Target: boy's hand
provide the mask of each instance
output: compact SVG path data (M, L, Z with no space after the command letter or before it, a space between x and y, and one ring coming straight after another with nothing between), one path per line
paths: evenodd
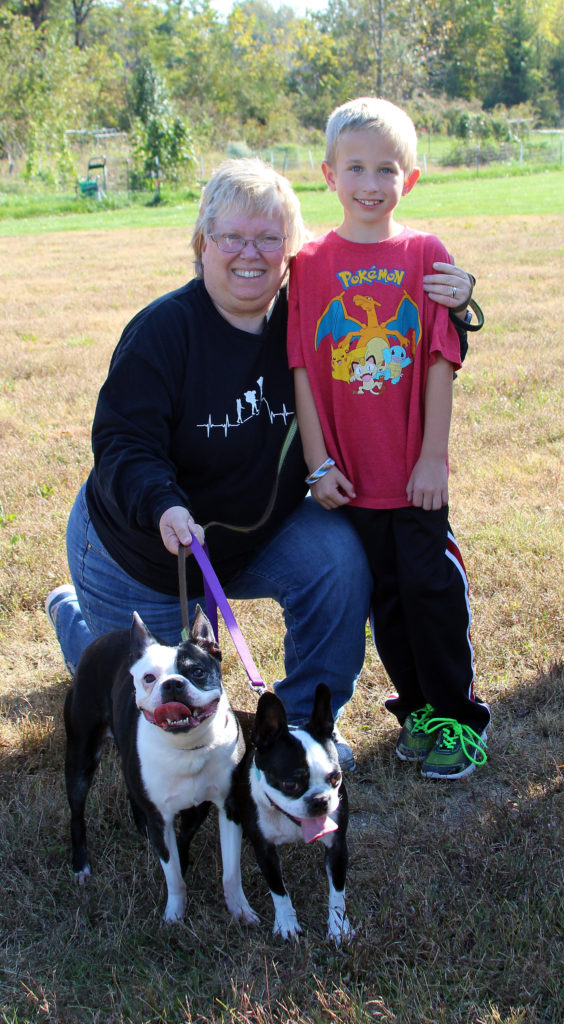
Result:
M414 467L406 488L407 498L415 507L419 507L425 510L438 510L448 503L448 476L446 463L444 459L436 458L421 457Z
M319 481L311 486L311 494L322 507L328 510L334 509L348 503L350 499L356 496L353 485L336 467L332 467Z

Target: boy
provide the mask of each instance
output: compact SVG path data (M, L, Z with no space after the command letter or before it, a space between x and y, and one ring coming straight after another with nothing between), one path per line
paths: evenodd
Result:
M367 551L374 580L372 630L379 655L398 693L385 704L402 726L395 750L400 759L419 762L425 778L460 779L484 761L489 708L473 696L473 663L467 581L462 560L448 523L448 444L454 371L460 367L460 345L446 308L432 303L424 291L423 278L436 261L451 262L439 239L402 226L394 220L395 207L417 182L415 129L408 115L382 99L362 98L340 106L328 119L324 177L343 205L343 223L323 237L306 244L294 261L290 284L289 361L295 372L296 404L312 495L326 510L345 505Z

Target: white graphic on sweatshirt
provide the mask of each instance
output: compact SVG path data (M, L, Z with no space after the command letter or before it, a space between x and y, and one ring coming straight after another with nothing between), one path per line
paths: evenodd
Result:
M257 378L258 395L256 389L251 388L243 393L244 402L239 396L236 400L236 412L234 421L232 423L228 412L223 421L219 423L212 422L211 413L208 417L207 422L196 425L206 430L208 438L212 429L222 429L226 437L229 430L240 427L253 418L260 415L261 411L265 408L271 423L277 418L282 417L285 425L294 414L294 410L288 410L283 402L282 411L277 412L273 411L263 393L263 376ZM251 411L246 411L249 406Z

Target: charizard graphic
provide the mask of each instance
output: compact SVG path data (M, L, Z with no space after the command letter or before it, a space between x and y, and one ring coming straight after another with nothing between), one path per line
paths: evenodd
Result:
M365 324L348 314L343 299L344 292L332 300L318 321L314 341L316 350L328 337L332 344L332 378L358 384L358 365L369 358L375 362L375 377L397 383L402 375L402 369L411 362L421 337L421 323L417 306L405 291L394 316L383 324L379 322L376 307L380 305L372 296L356 295L353 301L365 311L366 319ZM357 368L356 375L353 369L353 362Z

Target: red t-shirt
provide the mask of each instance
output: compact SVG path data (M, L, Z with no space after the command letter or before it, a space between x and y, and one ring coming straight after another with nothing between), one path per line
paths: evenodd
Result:
M403 227L400 234L378 243L356 243L345 240L334 231L305 245L293 261L289 289L288 353L290 368L306 367L328 452L354 486L357 496L349 504L373 508L407 507L406 485L422 448L425 386L428 368L438 352L457 369L460 365L460 347L457 333L449 318L448 309L430 300L423 289L423 274L433 273L433 261L452 262L442 243L434 236Z

